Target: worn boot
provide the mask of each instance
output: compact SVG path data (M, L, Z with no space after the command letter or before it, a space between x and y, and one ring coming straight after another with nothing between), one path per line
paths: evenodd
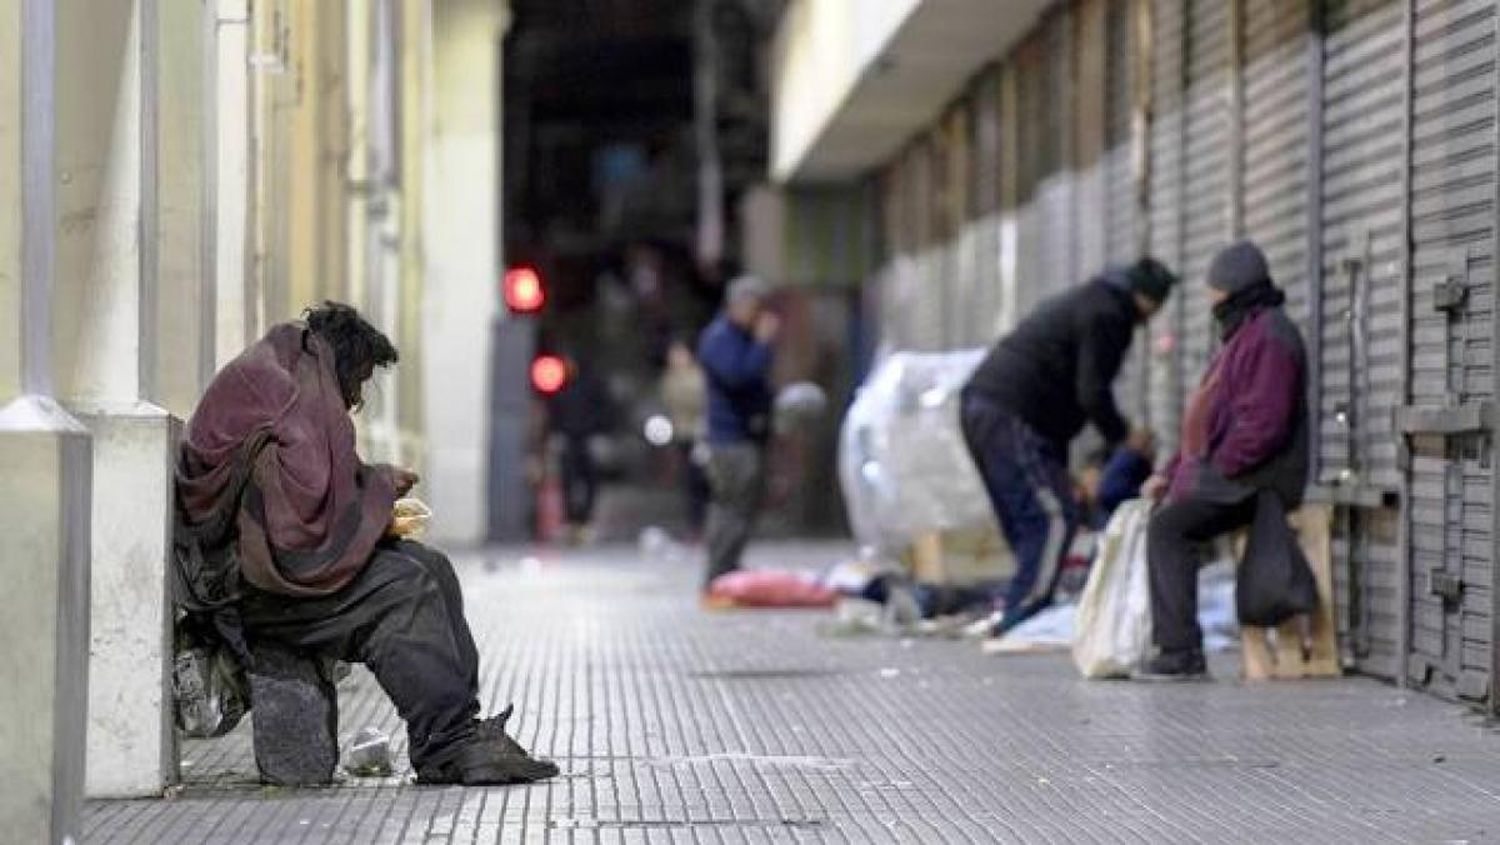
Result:
M1133 676L1137 681L1197 681L1209 679L1203 650L1195 649L1164 651L1147 660Z
M476 722L474 735L464 743L453 757L444 763L419 768L416 781L420 784L460 784L468 786L530 783L559 775L559 767L553 762L534 758L524 748L505 732L505 726L514 709L512 704L499 714Z

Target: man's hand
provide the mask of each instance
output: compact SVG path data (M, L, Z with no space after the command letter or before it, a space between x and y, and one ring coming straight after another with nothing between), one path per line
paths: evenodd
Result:
M1159 501L1167 491L1169 480L1161 474L1152 474L1141 487L1141 497L1151 501Z
M780 317L766 310L758 316L754 328L754 336L759 343L768 345L773 342L779 333L781 322Z
M1150 428L1137 427L1131 430L1125 442L1126 448L1148 459L1153 458L1156 450L1156 443L1154 433Z
M420 481L420 476L415 472L407 468L392 466L392 475L397 497L404 496Z

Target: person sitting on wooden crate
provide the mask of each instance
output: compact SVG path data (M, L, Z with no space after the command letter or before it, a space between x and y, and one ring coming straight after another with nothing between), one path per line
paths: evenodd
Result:
M1257 520L1257 507L1276 507L1288 513L1302 502L1308 463L1307 357L1300 332L1283 310L1284 293L1274 285L1263 252L1250 241L1240 241L1220 251L1207 270L1208 296L1223 345L1213 357L1197 389L1189 397L1183 418L1179 452L1143 487L1143 496L1166 499L1150 520L1148 543L1153 638L1157 651L1135 676L1144 680L1187 680L1207 676L1197 615L1197 594L1200 547L1211 539L1254 523L1286 528L1285 519Z
M1158 311L1177 279L1163 264L1144 257L1129 267L1112 267L1085 284L1045 301L987 354L961 393L961 427L1003 532L1016 558L1016 574L1000 599L998 610L969 633L998 638L1051 603L1063 560L1081 518L1066 463L1068 445L1090 421L1110 448L1129 438L1143 449L1148 435L1142 430L1133 431L1116 406L1112 386L1138 327Z

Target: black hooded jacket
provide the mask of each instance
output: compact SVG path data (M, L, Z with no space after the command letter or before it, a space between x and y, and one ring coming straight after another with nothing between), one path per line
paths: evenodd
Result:
M1137 316L1136 305L1125 283L1124 270L1110 270L1082 286L1046 300L994 347L972 375L965 391L1008 410L1061 450L1091 421L1111 448L1128 434L1128 425L1116 406L1112 385L1133 338Z

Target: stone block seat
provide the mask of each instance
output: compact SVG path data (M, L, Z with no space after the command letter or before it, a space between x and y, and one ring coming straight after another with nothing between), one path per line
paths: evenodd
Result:
M337 695L330 665L307 654L264 643L250 643L253 665L249 671L254 756L263 782L281 786L310 786L332 783L338 760L338 712Z

